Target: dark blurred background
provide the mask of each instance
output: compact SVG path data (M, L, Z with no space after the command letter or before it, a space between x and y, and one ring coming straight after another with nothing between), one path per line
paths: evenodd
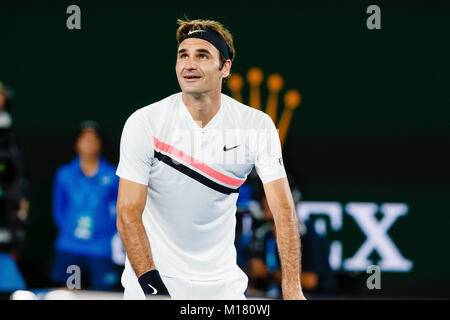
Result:
M284 149L286 170L293 175L304 201L337 202L344 208L348 202L401 203L408 205L408 213L397 219L387 233L404 258L414 263L410 271L386 271L382 273L382 290L368 290L365 283L367 276L366 270L345 270L343 263L334 271L341 276L339 293L359 296L447 297L450 286L450 257L448 253L450 218L449 148L450 144L450 103L449 58L450 4L443 1L253 1L202 2L150 1L1 1L0 5L0 79L15 89L16 97L12 112L14 129L24 152L30 208L26 237L20 260L20 268L29 287L46 287L46 274L51 263L56 230L51 217L51 192L54 175L58 166L71 160L74 154L74 133L81 120L92 119L100 122L106 137L103 154L114 164L118 163L119 141L124 122L133 111L179 91L174 69L176 54L176 19L181 17L217 19L225 24L234 36L237 55L231 71L244 75L253 67L259 67L267 75L278 72L285 79L281 93L295 88L302 94L302 103L294 112ZM352 257L367 238L356 222L344 209L341 230L333 231L326 217L327 238L342 242L342 260ZM71 3L81 7L81 30L68 30L66 9ZM366 7L376 3L381 9L381 30L368 30ZM261 90L263 106L268 96L264 86ZM248 100L248 83L242 91L244 100ZM379 256L375 250L370 257L375 265ZM280 95L280 110L284 105Z

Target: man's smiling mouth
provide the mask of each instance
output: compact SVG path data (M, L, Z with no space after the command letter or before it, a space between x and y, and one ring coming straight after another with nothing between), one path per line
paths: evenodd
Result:
M194 80L199 79L202 77L198 75L186 75L182 77L187 80Z

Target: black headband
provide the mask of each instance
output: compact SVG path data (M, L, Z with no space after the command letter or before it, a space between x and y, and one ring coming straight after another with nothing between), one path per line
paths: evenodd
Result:
M180 38L179 45L187 38L197 38L205 40L209 42L218 49L218 51L222 54L225 59L230 59L230 55L228 47L223 37L217 32L211 29L205 28L207 29L193 30L189 31L187 35L185 35Z

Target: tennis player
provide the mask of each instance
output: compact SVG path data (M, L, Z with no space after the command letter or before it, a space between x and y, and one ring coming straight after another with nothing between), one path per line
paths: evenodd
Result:
M148 295L166 295L174 299L245 299L248 277L236 264L236 250L234 246L236 203L240 187L254 166L263 184L266 196L276 224L279 253L282 266L282 290L284 299L304 299L300 281L300 240L294 204L283 164L279 137L271 118L263 112L242 104L221 92L223 82L229 75L235 51L231 34L220 22L207 20L178 20L179 27L176 34L178 46L175 70L181 91L135 111L124 124L120 146L120 161L116 172L120 179L117 207L117 226L127 254L122 280L125 299L143 299Z

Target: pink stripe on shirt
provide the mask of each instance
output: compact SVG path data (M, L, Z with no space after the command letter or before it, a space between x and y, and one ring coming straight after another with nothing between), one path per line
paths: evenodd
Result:
M221 182L232 186L239 187L246 181L229 177L215 170L207 165L178 149L159 140L155 137L153 137L155 146L158 149L169 154L182 161L197 169L207 175Z

